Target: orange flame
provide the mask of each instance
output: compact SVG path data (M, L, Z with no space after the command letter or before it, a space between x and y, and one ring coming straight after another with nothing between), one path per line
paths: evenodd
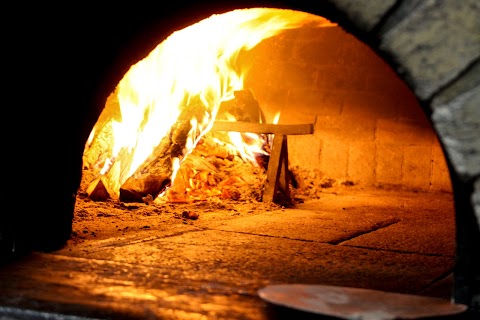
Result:
M119 83L117 88L121 117L121 121L112 120L113 141L111 158L106 161L102 174L107 173L113 165L121 168L109 178L115 180L111 183L117 191L147 158L162 139L168 135L172 127L186 110L199 104L204 112L190 118L191 129L181 157L173 160L173 173L171 181L173 181L181 163L202 138L211 128L221 103L234 98L234 91L243 89L243 81L247 71L245 66L238 65L236 59L240 51L249 50L265 39L279 34L282 30L301 27L304 23L319 26L334 25L328 20L302 12L279 9L256 8L234 11L210 17L186 28L175 32L156 47L148 56L131 67ZM252 159L252 153L261 151L256 137L248 139L252 145L245 147L246 134L230 133L231 142L245 160Z

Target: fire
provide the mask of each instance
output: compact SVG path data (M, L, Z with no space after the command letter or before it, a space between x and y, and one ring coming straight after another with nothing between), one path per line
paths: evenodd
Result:
M248 65L239 65L237 57L242 50L250 50L263 40L278 34L283 30L309 24L321 26L332 25L328 20L301 12L279 9L255 8L235 11L212 16L186 28L175 32L157 46L148 56L131 67L119 83L114 94L118 105L117 114L109 120L112 134L109 155L103 162L103 167L100 173L110 193L117 194L121 186L131 178L143 174L142 167L163 141L167 140L174 148L165 148L162 152L170 154L161 161L166 162L170 170L167 174L171 183L171 194L175 193L174 186L182 166L188 167L187 159L211 129L223 102L233 99L236 92L244 89L244 79L248 71ZM246 161L255 161L255 154L266 153L264 137L254 134L229 132L226 140L213 140L220 146L227 144ZM202 186L214 184L207 170L199 171L192 167L187 170L189 177L185 190L197 190ZM95 134L102 131L95 125L86 147L86 151ZM228 113L224 115L230 121L237 121L234 116ZM211 189L208 193L215 195L221 191ZM184 136L183 132L188 129L188 133Z

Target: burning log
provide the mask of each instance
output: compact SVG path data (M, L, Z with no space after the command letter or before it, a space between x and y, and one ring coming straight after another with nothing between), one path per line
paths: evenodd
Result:
M143 198L149 194L155 198L163 190L171 183L170 178L173 172L172 159L176 157L179 158L183 157L183 151L192 128L190 121L192 119L202 119L206 112L204 104L200 101L193 101L190 105L186 106L182 112L178 120L171 129L169 134L164 137L150 155L135 172L123 184L120 188L120 200L127 202L140 202ZM257 102L249 90L235 91L236 98L222 103L217 116L226 118L230 115L249 121L259 121L264 118L263 114ZM177 186L175 190L170 190L169 195L176 201L183 201L181 190L193 189L189 183L188 174L180 170L179 178L174 182ZM230 158L233 156L226 148L215 147L215 149L207 151L210 155L216 155L224 159ZM194 165L201 166L201 161L196 157ZM188 158L192 157L191 153ZM184 168L183 171L188 170Z
M265 117L258 103L249 89L244 90L239 90L234 92L235 99L230 100L222 102L216 120L230 120L227 116L232 116L238 121L242 121L256 123L262 123L266 122Z
M90 199L94 200L95 201L105 201L111 197L101 177L95 179L91 182L86 190L86 192Z
M183 151L191 128L190 119L205 114L205 109L202 103L187 106L180 116L178 121L170 128L170 132L165 136L155 148L150 155L137 169L134 174L127 179L120 189L120 200L127 202L141 202L143 197L149 194L155 198L166 186L170 184L170 178L173 172L173 168L172 164L173 158L179 158L183 156Z
M177 173L172 187L168 190L167 195L170 202L189 202L193 199L196 200L205 200L207 196L212 196L214 192L214 188L217 184L217 180L215 178L216 168L203 157L195 154L190 154L182 164Z
M195 149L194 153L200 156L207 157L213 157L221 159L227 159L232 160L235 155L234 150L226 148L224 147L226 146L216 145L205 142L205 140L201 140L197 145ZM214 133L213 136L217 136Z
M165 190L168 201L177 202L201 201L213 196L229 199L237 199L254 196L258 201L277 202L278 193L289 199L287 135L312 134L314 130L314 124L287 125L267 124L259 105L249 90L235 91L235 99L222 102L211 130L204 136L200 136L200 130L192 120L202 123L208 110L200 98L194 99L183 108L178 118L147 158L131 176L128 172L133 158L129 154L135 151L126 147L121 150L117 157L120 161L113 159L112 170L108 171L104 180L99 178L93 180L88 186L88 195L93 199L107 199L111 196L125 202L145 202L145 199L154 199ZM264 152L248 154L229 143L231 132L240 133L245 145L264 139L264 144L259 146ZM121 186L116 189L107 183L117 176L126 178ZM195 148L186 155L184 150L189 139L197 139ZM172 182L174 157L182 161ZM273 145L267 144L268 135L274 136ZM251 134L256 134L264 138L252 138ZM232 169L233 164L238 164L240 169Z
M155 174L147 173L138 178L131 177L124 183L120 189L120 200L124 202L142 202L145 197L149 196L153 198L155 196L163 189L164 189L169 182L170 176L166 175L161 176L161 173Z
M289 184L287 141L287 135L304 134L312 134L314 130L314 124L283 125L243 122L243 121L236 122L218 120L214 123L212 131L226 131L264 133L270 133L275 135L268 164L267 177L262 198L265 202L282 202L286 203L290 201ZM200 143L199 151L189 155L185 160L177 175L174 188L169 190L168 197L171 202L188 202L192 199L203 200L210 196L219 195L233 199L238 197L238 192L230 190L221 191L221 187L230 186L234 180L237 187L238 183L245 184L240 177L234 176L222 180L216 177L217 168L208 161L209 157L214 157L226 159L228 152L218 150L207 155L207 150L203 150ZM155 196L170 183L171 169L171 162L162 160L171 160L168 156L163 158L159 156L141 167L146 173L140 176L132 176L122 187L120 191L120 197L122 201L139 201L148 194ZM164 147L165 148L156 150L152 155L161 154L158 150L165 150L174 151ZM173 148L170 141L166 141L166 146ZM162 169L165 173L163 176L159 174ZM280 194L284 198L280 201L278 198ZM185 195L188 191L189 196Z

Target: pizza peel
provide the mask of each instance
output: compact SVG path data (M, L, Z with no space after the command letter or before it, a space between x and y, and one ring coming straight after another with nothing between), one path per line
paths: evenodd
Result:
M267 286L257 291L260 298L272 304L315 314L338 317L342 319L371 320L414 319L428 317L438 317L458 314L467 310L467 306L462 304L455 304L448 300L432 297L388 292L376 290L359 288L337 286L294 284L279 284Z

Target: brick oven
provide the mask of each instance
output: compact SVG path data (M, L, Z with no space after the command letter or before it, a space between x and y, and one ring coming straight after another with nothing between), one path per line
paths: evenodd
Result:
M39 15L19 14L19 30L6 37L9 44L8 73L15 102L7 113L12 124L4 127L6 140L6 179L1 193L3 205L0 229L1 260L0 281L5 293L0 300L0 314L16 319L79 316L89 318L194 318L267 319L281 317L256 295L256 290L269 284L290 283L319 284L363 288L439 298L467 306L466 318L478 314L480 300L479 221L479 90L479 5L473 1L407 1L361 2L333 0L315 4L305 1L175 4L167 10L138 5L127 9L80 8L53 17L47 7L38 8ZM182 196L172 187L171 164L147 175L148 164L123 179L118 191L108 179L122 174L132 162L113 153L111 122L139 116L123 112L119 89L126 74L172 34L212 16L261 7L302 12L313 21L281 31L238 53L235 63L249 65L242 87L219 110L242 105L261 113L258 119L234 125L218 121L211 132L260 130L268 152L251 163L223 149L208 149L205 135L202 147L191 152L198 160L179 173L194 172L203 179L184 178ZM187 133L192 131L191 119L179 118L188 125L180 147L162 147L184 159ZM187 60L200 55L200 36L188 50ZM118 172L105 174L110 160ZM143 122L155 111L142 111ZM283 141L272 142L283 133Z

